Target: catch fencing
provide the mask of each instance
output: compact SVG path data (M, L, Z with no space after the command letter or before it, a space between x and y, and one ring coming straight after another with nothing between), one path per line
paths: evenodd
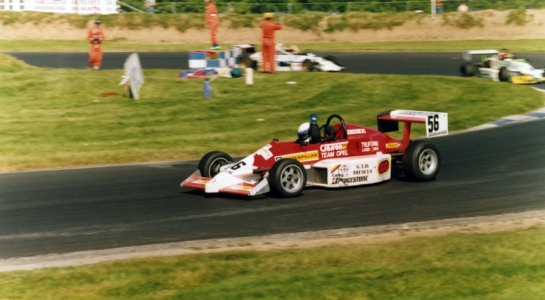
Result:
M119 11L119 6L116 0L0 0L0 10L7 11L30 11L45 12L69 14L78 14L82 15L97 14L117 14Z
M279 0L279 2L258 3L238 2L222 2L218 0L216 4L220 13L243 14L260 14L266 12L270 12L288 14L319 13L337 14L355 12L406 12L413 11L425 13L434 13L435 2L431 0L393 1L373 0L357 2L328 2L298 3L293 0ZM141 13L145 11L144 1L90 0L0 0L0 11L35 11L59 13L88 14L114 14L122 12L134 12ZM443 12L452 12L457 10L458 5L464 2L468 5L470 11L489 9L503 10L508 9L536 9L545 8L545 0L446 0L443 5ZM205 4L201 1L187 2L163 2L156 0L155 13L160 14L193 13L204 13Z
M267 12L290 14L296 14L317 12L333 14L338 13L361 12L405 12L414 11L426 13L431 13L435 3L430 0L415 0L411 1L373 1L351 2L328 2L298 3L292 2L248 3L246 2L242 3L224 2L216 1L216 5L220 13L253 14L259 14ZM466 3L470 11L474 11L486 9L495 9L499 10L514 9L534 9L545 8L545 0L504 0L448 0L443 3L444 12L454 12L462 2ZM204 4L200 2L158 2L155 8L155 13L204 13ZM143 5L139 8L143 9Z

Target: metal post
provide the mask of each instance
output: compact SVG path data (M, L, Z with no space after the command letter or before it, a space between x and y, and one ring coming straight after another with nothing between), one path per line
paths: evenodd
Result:
M351 2L347 2L346 9L347 14L349 11L350 13L351 7L350 6Z
M430 0L431 4L431 13L432 19L435 19L436 17L436 5L435 0Z

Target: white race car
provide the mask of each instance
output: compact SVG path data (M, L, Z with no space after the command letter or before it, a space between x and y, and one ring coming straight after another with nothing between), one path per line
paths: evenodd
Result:
M314 70L330 72L342 71L344 68L339 62L336 57L332 56L320 57L312 53L301 52L296 45L286 46L280 43L276 45L276 70L281 71L314 71ZM255 46L251 44L245 44L241 45L235 45L230 48L239 50L239 65L241 68L245 68L249 67L255 69L261 68L262 60L262 52L255 52Z
M515 84L533 84L545 81L543 75L544 69L536 69L524 59L515 59L513 54L507 50L497 51L499 50L470 50L463 53L463 57L466 62L460 66L460 71L461 75L466 77L477 76L491 79L497 81L511 82ZM479 63L473 62L475 55L481 55Z

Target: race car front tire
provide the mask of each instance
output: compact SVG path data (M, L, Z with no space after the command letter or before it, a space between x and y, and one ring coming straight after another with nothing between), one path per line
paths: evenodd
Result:
M499 71L498 77L499 81L506 82L510 81L510 76L508 71L506 67L501 67Z
M204 155L199 162L198 166L201 176L205 177L212 178L217 175L220 171L221 166L233 163L233 159L227 154L223 152L219 151L213 151Z
M308 59L305 59L302 64L303 70L306 71L310 72L314 70L314 65L312 61Z
M292 159L282 159L274 163L269 172L268 178L271 191L279 196L287 198L295 197L300 195L306 185L307 179L307 174L305 168L299 161Z
M426 141L411 141L404 153L402 159L402 166L405 176L410 180L422 182L434 180L439 171L441 162L441 156L439 151L436 146Z

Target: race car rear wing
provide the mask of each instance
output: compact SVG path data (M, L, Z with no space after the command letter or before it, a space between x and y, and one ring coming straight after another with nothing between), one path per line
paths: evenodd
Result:
M378 130L382 132L390 132L399 130L399 122L404 122L403 144L407 146L410 139L411 123L423 123L427 125L426 135L428 138L433 137L448 135L448 114L443 112L416 111L410 110L394 110L392 111L388 111L382 112L377 115L377 120Z
M488 49L486 50L470 50L463 52L462 56L464 60L469 61L471 61L473 55L498 55L500 52L498 50Z

